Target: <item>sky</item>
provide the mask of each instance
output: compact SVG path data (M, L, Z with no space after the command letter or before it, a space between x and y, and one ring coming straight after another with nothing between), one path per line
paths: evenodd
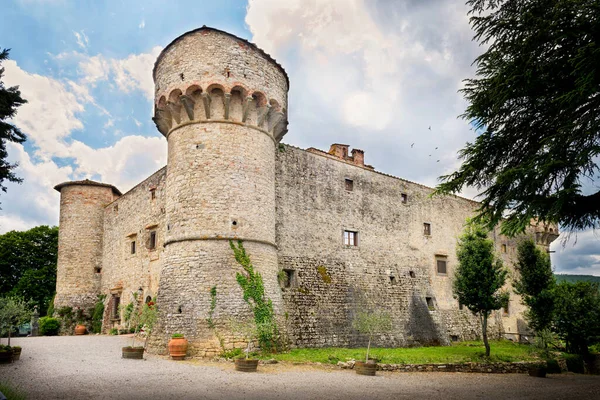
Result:
M152 66L161 49L181 34L204 25L224 30L255 43L282 64L290 77L289 108L289 131L283 141L302 148L316 147L327 151L331 143L345 143L365 151L365 162L386 173L434 187L439 176L454 171L460 164L456 152L476 136L467 122L458 117L467 106L459 91L465 78L474 76L473 60L484 50L474 42L464 2L453 0L181 0L168 2L151 0L4 0L0 20L0 48L11 48L9 61L4 62L6 86L18 85L28 103L19 108L13 122L29 137L24 145L8 143L9 161L19 163L16 173L25 180L22 184L8 184L8 193L0 193L0 233L27 229L41 224L58 225L59 195L52 187L61 182L87 178L113 184L124 192L166 164L167 142L151 121L153 106ZM584 231L565 239L563 235L551 245L553 266L558 273L591 274L600 276L600 236L592 231ZM468 188L462 195L472 198L478 193Z

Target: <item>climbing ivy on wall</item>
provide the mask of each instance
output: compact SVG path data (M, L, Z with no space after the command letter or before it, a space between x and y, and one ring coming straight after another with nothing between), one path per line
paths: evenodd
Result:
M235 259L239 265L243 268L244 272L236 272L236 279L243 291L243 298L250 306L253 312L254 318L257 328L259 345L263 351L274 351L277 347L278 335L278 331L274 315L272 301L265 296L263 280L261 274L254 270L250 258L246 253L245 249L240 239L237 246L230 239L229 243L234 253Z

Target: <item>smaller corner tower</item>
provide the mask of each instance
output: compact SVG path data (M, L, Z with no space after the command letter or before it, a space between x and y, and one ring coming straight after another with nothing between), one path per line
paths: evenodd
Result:
M104 208L122 194L115 186L87 180L66 182L55 186L55 190L59 191L61 195L60 204L60 225L58 243L57 279L56 288L55 307L71 306L85 309L93 306L99 293L102 261Z

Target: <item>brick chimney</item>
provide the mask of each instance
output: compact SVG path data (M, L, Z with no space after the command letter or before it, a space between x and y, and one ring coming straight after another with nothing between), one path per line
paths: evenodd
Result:
M328 153L334 156L343 160L347 160L348 158L348 151L349 145L341 144L333 143L335 144L332 144Z
M354 164L360 166L365 166L364 163L364 151L359 149L353 149L352 152L352 159Z

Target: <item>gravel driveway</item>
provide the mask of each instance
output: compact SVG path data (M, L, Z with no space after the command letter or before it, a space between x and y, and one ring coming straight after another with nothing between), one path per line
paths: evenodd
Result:
M297 366L282 364L259 366L259 373L242 373L234 371L233 364L196 361L175 362L159 356L147 355L145 361L122 359L120 348L130 342L125 337L111 336L72 336L68 337L42 337L14 339L14 344L23 346L21 360L12 364L0 365L0 381L7 381L23 390L30 399L273 399L353 399L357 398L384 399L424 398L429 399L510 399L519 398L542 399L575 398L587 400L600 398L600 377L569 374L553 375L545 379L535 378L518 374L502 375L486 374L436 373L380 373L375 377L358 376L352 371L323 367Z

